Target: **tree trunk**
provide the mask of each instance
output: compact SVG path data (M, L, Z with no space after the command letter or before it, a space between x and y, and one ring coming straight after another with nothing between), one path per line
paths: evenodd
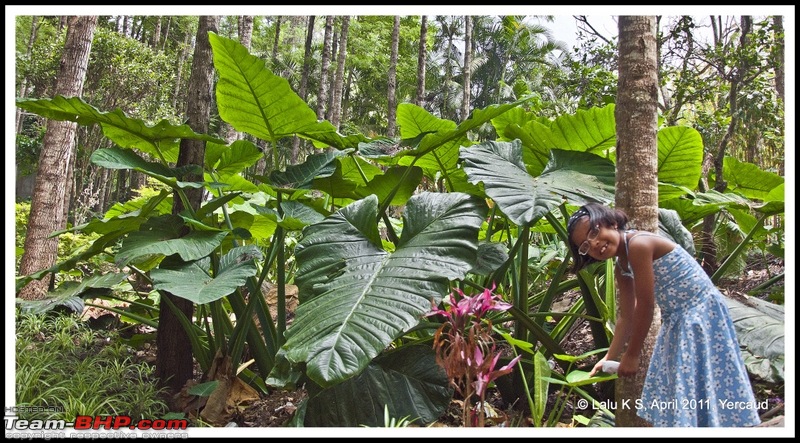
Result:
M156 340L157 344L156 374L162 385L170 388L174 391L180 390L193 374L193 358L188 336L175 315L163 298L167 297L187 318L191 319L193 315L193 302L162 291L159 305L160 314ZM208 132L214 75L212 59L212 51L208 36L208 32L217 32L218 17L214 16L200 16L196 39L196 44L189 83L187 105L187 123L193 131L203 134ZM192 139L181 139L177 167L189 165L203 165L205 145L205 141ZM202 201L203 189L190 188L185 190L189 203L194 210L198 209ZM173 214L177 214L185 209L183 202L175 194L173 206ZM203 181L202 175L190 175L181 178L187 181Z
M248 16L240 16L238 22L240 43L244 46L249 50L251 49L254 18L254 16Z
M161 26L162 20L162 16L157 16L155 26L154 24L154 29L152 41L152 46L157 52L160 42Z
M308 96L307 89L309 72L312 60L312 47L314 30L315 16L309 16L308 18L304 56L304 61L299 92L300 97L306 102ZM296 134L293 138L291 155L290 160L290 164L296 164L299 158L300 146L300 139Z
M130 187L128 183L129 177L128 171L123 169L118 170L116 188L113 199L117 202L123 202L127 201L130 197Z
M452 77L451 56L453 41L453 32L447 31L447 48L445 54L445 76L443 84L444 87L442 93L443 96L441 105L440 114L441 118L449 118L448 108L448 104L450 100L449 93L450 82ZM449 25L445 22L445 18L441 16L440 22L443 29L448 29Z
M26 53L26 58L30 60L33 47L37 36L38 26L38 17L34 15L31 20L31 32ZM22 108L17 107L15 117L15 133L20 134L22 127ZM25 98L27 93L27 78L26 76L21 79L18 98Z
M472 17L468 15L465 18L465 44L464 55L463 78L463 97L461 111L461 120L463 121L467 119L469 115L470 105L471 74L472 54Z
M330 15L326 17L322 55L320 81L320 85L317 102L317 118L320 120L326 119L325 106L328 100L329 82L329 72L331 57L333 18L334 17Z
M724 176L723 164L729 144L735 133L740 121L740 111L738 101L738 93L743 79L750 67L746 56L738 57L738 65L731 70L731 74L723 76L730 79L730 84L728 96L728 103L730 119L727 130L716 148L712 162L715 173L715 181L714 190L724 193L727 188L727 182ZM718 267L716 258L717 248L714 239L714 231L716 224L716 215L709 215L704 218L701 238L705 240L701 248L702 266L708 275L712 275ZM752 29L752 17L742 15L739 51L745 52ZM724 71L724 66L720 69Z
M161 49L163 52L166 48L167 44L169 40L170 29L171 27L172 17L168 15L167 20L167 24L164 33L163 43Z
M775 85L778 97L781 101L782 104L785 99L785 66L784 43L785 39L783 35L784 31L782 16L778 15L779 16L773 16L773 23L777 37L775 43L777 48L774 63L775 81Z
M180 96L180 91L182 91L182 79L183 67L188 57L189 46L190 42L190 35L188 32L185 37L185 43L182 51L178 60L177 67L177 71L176 75L175 86L172 98L172 107L177 110L178 100Z
M339 129L342 110L342 99L344 83L344 71L347 52L347 41L350 16L342 16L342 25L339 46L339 53L337 59L337 67L333 91L333 102L331 110L331 122L337 130Z
M123 16L123 19L122 17L123 22L122 35L126 37L130 38L132 34L132 25L133 25L131 16Z
M277 71L277 62L278 50L280 39L280 35L282 20L282 16L277 16L276 20L274 42L273 40L272 56L272 60L273 70ZM274 72L279 75L281 75L277 72Z
M65 220L66 192L68 188L69 168L73 163L72 158L75 154L75 139L77 124L69 121L48 121L37 173L24 247L24 252L20 262L19 275L26 275L48 268L54 264L57 258L58 238L47 238L51 233L66 227ZM68 20L68 29L55 88L56 94L68 97L81 97L94 33L97 24L98 16L70 16ZM44 297L47 291L48 281L43 280L33 281L21 290L18 296L24 299L39 299Z
M776 38L776 57L774 62L775 84L777 95L780 101L780 109L785 112L785 42L783 21L782 16L778 15L773 17L773 23L775 28L775 32L779 37ZM782 176L785 175L784 162L779 162L777 173ZM781 132L785 134L785 124Z
M653 232L658 230L657 133L657 101L658 97L656 19L652 16L620 16L618 24L619 30L619 79L615 113L617 138L616 207L626 212L637 229ZM633 405L640 396L660 324L660 311L656 305L652 323L641 353L639 370L636 377L617 378L615 393L618 406L628 404ZM635 407L616 409L616 427L636 427L651 425L637 416Z
M418 55L417 86L415 103L417 106L424 107L425 103L424 97L425 93L426 60L427 58L427 16L423 14L421 18L420 37Z
M388 121L387 136L394 139L396 130L396 109L397 105L396 88L397 77L396 72L398 59L400 24L400 16L394 16L394 22L391 40L390 59L388 75L388 91L387 95L388 103Z

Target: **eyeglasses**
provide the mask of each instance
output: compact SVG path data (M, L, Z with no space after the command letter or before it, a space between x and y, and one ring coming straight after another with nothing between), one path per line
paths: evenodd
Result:
M586 255L589 251L591 247L590 241L594 241L598 237L600 230L600 225L596 225L588 232L587 240L582 243L577 251L581 255Z

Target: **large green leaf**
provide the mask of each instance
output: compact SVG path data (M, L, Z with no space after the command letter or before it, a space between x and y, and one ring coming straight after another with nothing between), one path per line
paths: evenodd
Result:
M535 178L528 173L522 160L520 141L516 140L512 142L488 142L461 149L461 156L464 161L464 168L470 183L483 183L487 194L492 198L507 217L519 226L530 226L565 200L574 203L581 204L587 201L605 200L612 201L614 185L614 165L608 160L590 153L565 151L555 149L551 151L551 160L541 175Z
M452 396L452 390L445 372L436 362L433 350L428 346L403 346L398 350L379 357L358 375L335 386L325 389L308 399L305 426L343 426L350 427L363 426L378 427L384 425L384 407L388 408L390 417L398 418L407 417L416 424L425 425L438 419L450 403Z
M693 237L690 231L684 227L681 220L676 211L669 209L659 208L659 229L661 233L681 246L693 256L696 252Z
M221 140L204 134L195 133L188 125L175 126L164 119L154 126L147 126L142 120L129 118L119 109L109 112L102 112L77 97L68 98L61 96L57 96L50 99L17 99L17 106L34 113L53 120L72 121L82 125L100 124L105 135L115 143L125 148L136 148L155 157L162 157L169 162L176 162L179 146L179 140L183 138L192 139L197 139L219 143L225 143Z
M16 303L20 306L22 312L31 313L39 313L46 312L52 309L56 306L65 306L74 312L81 313L84 307L83 300L87 294L94 298L98 293L98 289L102 292L110 292L110 289L122 282L127 276L127 274L121 273L108 273L103 275L96 275L86 278L79 282L68 281L63 283L54 291L49 294L47 298L40 300L27 300L17 299Z
M206 143L205 158L204 160L206 169L210 171L215 171L222 176L228 176L239 173L246 168L255 164L263 155L259 148L251 142L247 140L236 140L229 146L213 143Z
M93 152L90 158L93 163L109 169L132 169L146 174L155 178L173 188L198 188L203 187L203 183L193 182L185 182L179 180L183 174L190 173L199 174L203 172L199 165L190 165L180 168L170 168L159 162L148 162L131 150L113 147L111 148L99 149Z
M549 128L550 134L548 138L553 144L552 148L564 150L574 150L586 152L592 152L599 155L603 154L616 145L616 130L614 114L616 105L609 105L601 108L580 109L574 114L567 114L560 116L553 121Z
M348 154L347 152L333 149L329 149L322 153L312 154L301 164L288 166L285 171L275 171L270 174L270 181L273 186L277 187L295 189L310 189L314 179L328 177L332 175L335 171L337 166L336 159Z
M228 232L211 230L197 231L192 231L182 236L180 231L183 224L178 216L166 216L152 219L146 224L142 226L140 231L131 233L123 242L122 246L116 256L117 266L123 266L136 259L152 255L161 255L166 256L177 254L185 261L193 261L209 255L212 251L218 247Z
M393 166L388 169L384 174L376 175L367 185L357 187L355 190L356 195L362 198L372 194L377 195L380 202L383 202L391 196L392 198L389 204L399 206L403 206L415 192L422 178L422 169L417 167Z
M747 299L748 305L728 297L724 298L730 312L739 342L745 348L743 352L749 371L770 382L778 382L784 380L785 340L785 318L783 306L772 304L753 297Z
M250 54L246 47L234 40L220 36L212 32L208 36L212 47L214 65L220 75L216 88L216 97L221 118L237 130L270 142L276 142L282 138L300 133L309 136L325 133L336 133L335 127L327 121L318 122L316 114L301 97L294 92L286 79L274 74L267 68L264 60Z
M503 139L508 141L519 140L522 144L522 153L523 161L528 171L532 175L537 176L541 174L549 161L550 156L550 152L553 148L553 144L549 139L550 134L548 125L540 121L531 121L522 126L515 124L511 124L505 127Z
M694 190L697 186L700 178L703 155L703 148L702 137L696 129L688 127L668 127L660 130L657 135L658 145L658 182L667 183L673 186L659 185L659 201L664 201L686 194L679 188L681 186Z
M369 362L401 334L418 323L422 315L448 291L448 280L463 278L476 262L477 235L486 211L484 201L457 193L442 194L422 193L411 198L406 208L401 239L393 254L383 250L377 226L378 198L373 195L353 203L319 223L306 228L296 248L298 267L295 281L299 289L300 302L293 325L287 332L286 358L294 364L306 362L308 376L323 387L331 386L355 375L365 368Z
M400 159L398 163L407 166L414 165L422 168L426 176L433 178L442 175L452 185L452 180L448 177L458 171L459 147L473 144L466 136L469 132L527 101L531 98L525 97L514 102L500 105L491 105L483 109L475 109L469 118L456 126L454 122L437 118L418 106L409 104L401 104L398 108L398 121L403 139L421 137L417 147L409 151L402 151L396 154ZM457 190L454 185L451 190Z
M723 170L724 178L727 183L727 191L736 193L751 199L755 199L763 201L767 201L775 196L770 197L770 192L777 187L784 184L784 178L776 174L762 170L757 165L740 161L732 157L725 157L723 163Z
M614 110L614 104L601 108L592 108L585 110L580 110L575 114L569 114L563 115L551 121L529 114L521 115L517 112L517 119L505 125L502 134L504 140L511 140L518 139L523 143L522 156L529 173L535 176L539 176L549 162L550 152L554 149L588 152L603 156L614 148L616 141ZM526 116L529 121L522 121Z
M269 241L274 234L278 225L277 220L277 214L272 215L268 215L260 210L254 210L254 212L258 211L258 213L250 213L243 210L231 212L230 216L233 226L247 230L252 237L253 241Z
M162 263L161 267L151 271L154 289L163 290L198 304L208 303L219 299L232 293L239 287L244 285L249 277L255 276L257 270L255 260L260 260L262 256L260 250L256 246L249 245L233 249L220 259L218 274L214 276L209 275L207 259L190 262L174 261L168 264Z
M322 221L324 216L311 207L300 202L296 201L281 202L281 207L284 215L281 217L276 210L267 207L257 206L256 210L288 231L298 231L309 225Z
M141 196L123 203L116 203L104 214L104 218L108 220L117 217L121 217L127 214L134 216L147 217L152 211L159 215L165 215L171 213L173 200L172 192L165 189L155 196Z

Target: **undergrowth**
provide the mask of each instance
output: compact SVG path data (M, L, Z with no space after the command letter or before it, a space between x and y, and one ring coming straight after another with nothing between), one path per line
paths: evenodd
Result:
M70 422L78 415L128 415L135 420L161 418L168 412L153 374L154 368L145 362L136 362L134 351L121 342L114 331L102 330L94 331L75 314L50 312L42 314L20 314L18 309L16 316L16 396L20 419L62 419ZM30 412L34 407L36 412Z

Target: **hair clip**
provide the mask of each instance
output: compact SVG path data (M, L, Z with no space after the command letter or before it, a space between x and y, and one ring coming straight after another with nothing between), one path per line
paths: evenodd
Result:
M589 214L587 210L583 209L579 209L579 210L572 214L568 220L567 224L568 230L570 226L580 218L584 216L588 216Z

